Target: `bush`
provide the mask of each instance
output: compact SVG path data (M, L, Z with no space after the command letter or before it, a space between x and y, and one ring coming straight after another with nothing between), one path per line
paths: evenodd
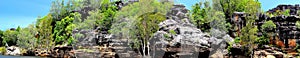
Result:
M0 48L0 53L5 54L6 50L7 49L3 46L1 47Z
M177 33L173 30L169 30L170 33L175 35Z
M290 9L288 9L284 11L283 15L288 16L290 16Z
M240 39L241 38L237 37L234 39L234 43L240 43Z
M299 30L300 28L300 21L297 21L296 24L296 26Z
M269 42L269 41L268 37L261 36L263 37L256 38L255 43L259 44L257 45L262 45L270 43Z
M266 21L261 27L263 29L260 29L264 32L268 31L266 30L271 30L276 28L276 25L272 22L274 21L268 20L270 21Z

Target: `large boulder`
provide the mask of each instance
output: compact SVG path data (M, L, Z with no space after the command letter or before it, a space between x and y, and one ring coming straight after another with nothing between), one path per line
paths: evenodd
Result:
M6 50L6 55L20 55L21 53L20 48L15 46L9 46L11 47L7 47Z
M150 40L150 45L152 45L154 49L155 48L175 48L175 49L179 48L182 49L178 51L183 52L188 52L186 53L178 53L181 54L185 54L190 53L199 52L199 55L196 56L200 57L204 55L204 56L215 55L214 57L223 57L224 54L221 54L225 52L227 53L226 48L227 47L229 42L233 42L233 38L229 36L226 32L218 30L219 29L211 29L211 32L209 33L203 32L191 23L187 15L188 15L188 12L183 5L174 5L174 6L168 14L167 12L167 20L163 21L164 22L159 23L159 29L153 36ZM205 55L203 53L203 52L210 52L208 53L204 53L208 55ZM167 52L169 51L164 51ZM154 54L157 55L159 54Z
M153 45L162 45L162 47L167 46L179 47L184 45L196 47L194 48L202 48L206 49L210 48L210 44L209 39L210 39L210 35L206 33L204 33L199 29L194 26L190 21L187 15L188 15L188 12L184 5L175 5L174 6L168 14L167 12L167 20L163 21L164 22L159 23L159 31L156 32L150 40L150 44ZM190 51L195 51L199 49L194 49ZM188 47L191 48L193 47Z

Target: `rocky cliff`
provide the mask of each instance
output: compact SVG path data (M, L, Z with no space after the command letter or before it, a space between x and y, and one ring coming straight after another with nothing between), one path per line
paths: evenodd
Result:
M192 24L191 24L189 19L187 15L188 15L188 10L182 5L174 5L174 6L168 14L166 15L168 19L164 21L159 24L159 32L158 30L150 40L151 48L155 50L153 51L152 52L153 56L156 57L210 57L208 56L215 57L223 57L224 54L222 54L224 52L227 42L230 42L234 40L228 35L226 35L226 32L219 31L218 29L213 29L210 31L216 34L210 34L202 31ZM222 55L215 55L213 54L215 54L221 52L221 54ZM224 34L222 35L217 35L217 33L220 34ZM214 55L212 56L210 55Z

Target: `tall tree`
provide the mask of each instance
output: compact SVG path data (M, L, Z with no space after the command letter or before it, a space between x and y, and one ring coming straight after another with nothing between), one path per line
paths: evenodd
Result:
M53 20L51 14L47 14L49 15L43 17L43 18L38 19L38 23L37 21L36 25L37 30L38 34L37 33L38 42L39 44L40 42L43 47L44 48L48 48L52 46L53 45L55 44L51 41L53 41L53 33L52 29L53 31L53 26L51 25Z
M147 56L146 52L149 52L149 50L146 50L146 46L149 46L147 41L148 41L151 36L152 32L153 32L157 31L155 26L159 26L155 24L158 24L159 22L159 21L163 20L166 18L162 18L161 14L166 14L171 8L173 4L173 2L165 2L163 3L156 0L140 0L140 1L129 5L124 7L119 11L117 12L116 17L115 15L116 20L114 20L114 24L113 24L111 29L110 30L111 33L116 34L120 36L122 35L121 39L128 39L132 41L133 41L134 45L133 48L137 49L140 51L143 51L142 55ZM142 49L143 50L139 50L141 47Z
M150 40L150 36L151 38L154 32L155 34L156 30L157 32L159 27L158 24L166 19L165 17L166 16L159 13L155 13L155 12L153 13L147 13L138 17L137 26L138 26L136 32L137 30L139 35L140 33L140 38L142 39L143 47L143 55L146 55L146 52L149 52L147 53L148 55L150 51L145 49L147 48L145 47L148 47L149 50L149 44L148 44L149 42L148 41Z
M260 3L258 1L250 0L243 0L243 3L240 5L246 5L242 7L245 7L245 9L242 9L248 14L250 14L246 16L246 26L242 28L241 33L241 43L245 48L246 46L248 50L249 48L249 53L247 54L251 54L254 53L250 51L253 51L253 47L256 45L254 45L255 39L257 39L258 38L256 34L257 34L258 28L257 30L257 26L254 25L255 20L259 17L257 17L258 15L256 14L260 13Z
M22 48L26 48L30 49L31 48L35 48L36 46L37 44L38 46L37 42L37 38L35 38L35 36L37 33L37 31L34 25L32 24L27 27L22 29L21 29L19 34L17 35L18 39L17 41L17 45Z

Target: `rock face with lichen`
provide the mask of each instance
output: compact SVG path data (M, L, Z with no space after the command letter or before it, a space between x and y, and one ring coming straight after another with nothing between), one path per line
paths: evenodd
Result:
M150 48L156 49L152 52L155 56L153 57L209 57L210 51L212 55L213 54L218 53L215 51L219 50L223 53L224 49L225 51L227 46L226 43L228 42L232 42L233 40L230 36L226 34L226 32L219 31L216 29L211 30L216 34L213 34L213 36L211 36L212 34L207 33L203 32L191 23L187 15L188 15L188 10L182 5L174 5L174 6L171 10L166 16L167 16L167 20L164 21L159 24L159 31L158 31L155 33L154 34L150 41L150 45L154 45ZM217 33L221 34L222 32L222 35L217 35ZM220 57L224 56L223 55L219 56ZM226 38L226 40L224 39L222 38ZM210 48L215 47L212 49Z

